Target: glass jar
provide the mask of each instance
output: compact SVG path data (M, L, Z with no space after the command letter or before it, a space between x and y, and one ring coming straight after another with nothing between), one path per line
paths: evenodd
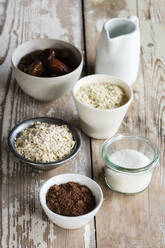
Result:
M137 193L144 190L149 184L151 180L153 171L159 160L160 153L157 147L147 139L136 136L124 135L120 134L109 139L104 142L102 149L102 156L105 162L105 179L106 183L111 190L116 191L121 193L132 194ZM122 167L122 162L118 164L113 163L110 159L111 155L118 151L124 150L126 149L133 150L139 152L148 158L150 162L144 166L139 166L139 168L134 168L134 164L132 167L126 168L126 166ZM131 163L134 163L133 159Z

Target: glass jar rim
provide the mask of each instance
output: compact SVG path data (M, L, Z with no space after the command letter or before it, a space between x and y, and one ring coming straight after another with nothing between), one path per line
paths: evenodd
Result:
M144 172L150 170L156 166L159 160L160 156L160 152L156 145L152 143L149 139L138 136L136 136L128 134L118 134L108 139L103 143L102 148L102 157L106 164L106 167L110 168L116 171L123 173L128 173L132 174L133 173L137 173ZM151 162L147 165L143 167L137 168L128 168L122 167L110 161L107 155L106 150L113 142L120 140L124 140L125 138L128 139L132 140L134 139L139 140L145 143L149 146L150 146L154 153L154 157Z

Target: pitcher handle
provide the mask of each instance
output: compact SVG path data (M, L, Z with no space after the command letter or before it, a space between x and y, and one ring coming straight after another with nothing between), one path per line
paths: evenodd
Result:
M132 21L136 26L137 28L139 25L139 20L137 16L136 16L130 15L132 16L128 16L128 20L129 18L131 22Z

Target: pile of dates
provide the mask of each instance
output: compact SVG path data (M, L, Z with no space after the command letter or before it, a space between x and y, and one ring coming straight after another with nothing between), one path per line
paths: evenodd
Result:
M18 65L18 68L22 71L33 76L42 77L52 77L61 76L71 72L72 71L76 68L76 66L71 57L72 56L73 56L70 52L64 49L57 49L47 48L49 49L41 50L37 50L30 53L24 56L20 61Z

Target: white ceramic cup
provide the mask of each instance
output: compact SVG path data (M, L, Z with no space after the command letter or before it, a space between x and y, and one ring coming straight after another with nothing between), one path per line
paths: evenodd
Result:
M79 78L81 74L83 63L83 58L81 53L76 47L69 43L61 40L51 39L33 39L35 40L28 41L24 43L17 47L13 53L12 58L12 65L15 78L17 82L24 92L35 99L43 101L47 101L54 100L71 91L74 85ZM65 75L56 77L40 77L32 76L23 72L17 67L20 60L23 56L33 51L40 49L47 49L45 48L66 49L71 51L74 57L77 61L77 68L71 72Z
M60 174L47 180L40 190L40 201L43 209L46 214L52 222L61 227L65 229L76 229L81 227L89 222L96 214L99 210L103 202L103 195L102 191L100 187L95 181L88 177L83 175L75 174ZM47 207L46 202L46 195L49 188L55 184L59 185L65 183L70 182L74 182L87 186L92 192L95 198L96 202L96 207L90 212L84 215L72 217L68 216L64 216L57 214L53 212Z
M124 117L132 101L133 97L133 93L131 87L125 82L115 77L108 75L100 74L97 74L88 76L85 77L80 79L75 85L73 89L73 94L76 106L78 111L80 122L81 127L84 132L89 136L93 138L100 139L104 139L110 137L111 137L117 132ZM98 109L83 103L79 100L76 94L76 93L81 86L84 86L93 83L101 83L104 82L115 84L121 86L125 91L127 95L129 100L125 104L120 107L112 109Z

